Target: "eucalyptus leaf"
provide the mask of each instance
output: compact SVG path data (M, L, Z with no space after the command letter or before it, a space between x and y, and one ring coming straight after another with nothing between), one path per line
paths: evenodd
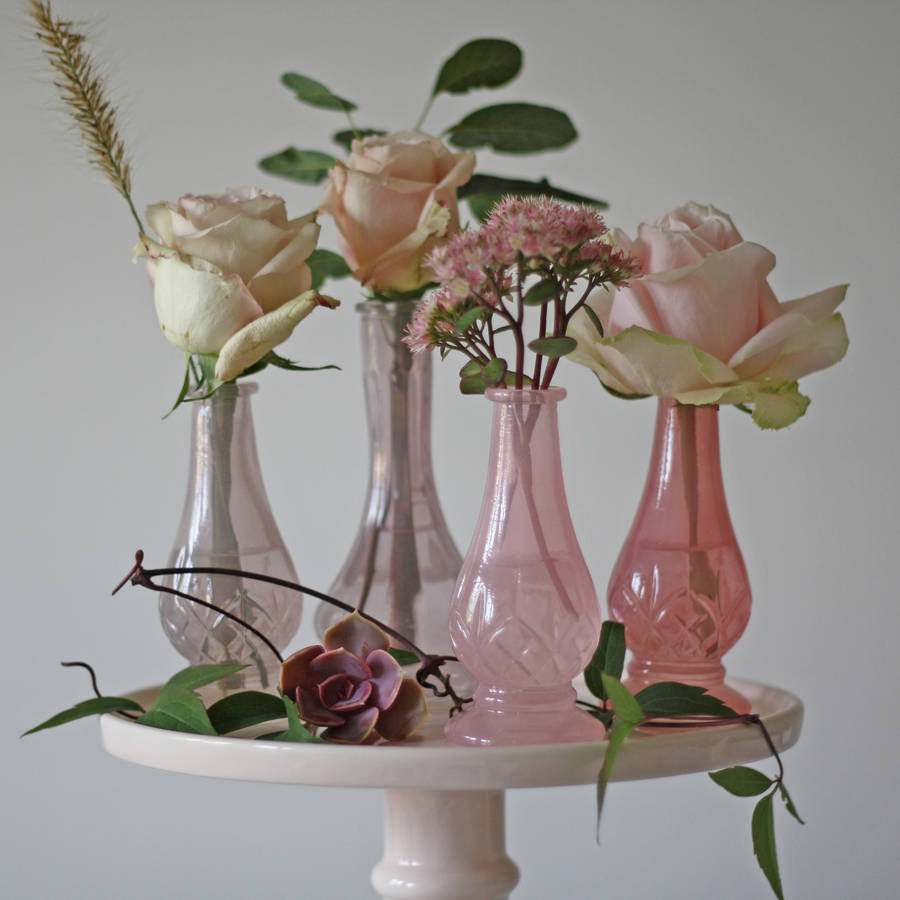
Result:
M540 338L530 341L527 347L536 353L549 358L556 358L563 357L575 350L577 346L577 342L573 338L566 336Z
M635 695L647 718L656 717L687 715L705 715L717 717L734 717L739 714L718 698L708 693L703 687L673 682L658 682L643 689Z
M618 679L606 673L602 673L601 678L603 686L618 718L633 725L639 724L644 719L644 712L636 699Z
M460 378L460 389L461 393L466 395L479 394L483 394L488 386L484 377L479 373Z
M237 664L201 664L182 669L170 678L163 687L163 691L173 688L194 689L214 682L227 677L245 668L245 665Z
M488 147L498 152L513 153L529 153L564 147L576 139L577 133L568 116L562 111L548 107L525 103L508 103L481 108L471 113L446 131L451 144L463 148L475 148Z
M336 95L320 82L306 76L295 73L285 73L281 79L282 84L291 90L300 101L319 108L351 112L357 108L355 104Z
M495 88L507 83L517 76L522 67L522 52L516 44L504 39L481 38L473 40L461 46L442 66L432 92L432 96L442 93L463 94L475 88Z
M292 700L282 694L281 698L283 705L283 715L288 721L288 728L284 731L262 737L261 740L269 740L285 742L323 742L323 740L312 733L300 722L297 706Z
M759 865L769 882L776 897L780 900L784 900L782 887L776 851L774 826L773 805L773 794L767 794L757 804L753 812L751 826L752 832L753 850Z
M398 648L391 647L388 651L393 658L402 666L410 665L419 663L420 660L418 656L410 651Z
M321 248L316 248L305 261L312 273L311 289L318 290L326 279L340 279L350 276L352 271L340 254Z
M335 160L334 156L320 151L310 150L302 150L292 146L276 154L271 155L260 160L259 165L260 169L270 174L309 184L319 184L327 175L329 170L334 164Z
M482 376L488 386L494 387L504 382L507 370L507 363L505 359L501 358L494 358L483 367Z
M626 649L624 624L608 620L603 622L597 648L584 672L585 682L592 694L602 700L609 699L602 681L602 674L605 673L615 678L620 678L623 670Z
M208 708L207 712L210 722L217 733L225 734L264 722L284 718L285 714L283 703L280 697L259 691L243 691L225 696Z
M361 139L371 136L380 136L388 133L383 130L372 128L360 128L355 130L347 129L339 131L332 135L332 140L336 143L344 148L348 154L352 151L352 142L356 139Z
M127 698L104 696L82 701L67 709L55 715L25 732L21 736L29 735L42 730L58 726L87 716L122 711L134 711L144 713L143 708L136 702Z
M772 779L755 769L745 766L735 766L709 773L709 777L717 784L733 795L743 797L756 796L765 792L774 783Z
M554 278L550 277L541 280L532 285L526 292L523 298L524 305L539 306L560 295L562 288L558 281Z
M478 321L484 318L489 313L484 307L478 306L464 312L459 318L455 324L454 328L457 334L463 334Z
M778 788L785 805L787 812L791 815L801 824L806 825L805 821L800 816L783 782L780 782Z
M136 721L141 724L157 728L174 731L210 735L218 734L210 721L203 703L197 694L189 688L167 684L160 693L154 706Z

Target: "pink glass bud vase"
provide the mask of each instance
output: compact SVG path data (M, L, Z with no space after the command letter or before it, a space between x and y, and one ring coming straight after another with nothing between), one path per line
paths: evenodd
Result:
M572 681L588 663L600 637L601 613L592 581L574 532L564 490L557 423L557 406L566 391L554 387L548 390L489 389L486 396L493 404L493 431L487 482L480 516L455 589L450 618L450 636L458 658L477 680L474 706L449 720L444 733L454 743L474 745L510 745L602 740L606 733L601 723L576 707Z
M721 476L717 407L680 406L672 400L660 399L648 477L634 522L616 563L609 582L608 600L611 618L625 624L627 645L632 652L627 683L632 692L659 681L677 681L704 687L741 713L750 709L743 695L723 683L725 670L720 659L742 635L750 616L751 594L745 565L731 525Z

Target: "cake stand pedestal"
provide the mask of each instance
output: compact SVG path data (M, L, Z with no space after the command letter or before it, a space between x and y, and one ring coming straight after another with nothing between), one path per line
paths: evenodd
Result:
M595 784L606 747L605 742L508 747L473 748L450 745L443 738L444 709L433 702L431 718L416 736L404 743L362 747L328 744L301 744L254 740L253 728L236 737L195 735L150 728L114 714L101 716L102 739L107 752L130 762L181 773L239 780L302 785L379 788L385 790L385 855L372 872L372 884L385 900L501 900L510 896L518 880L518 869L505 852L504 790L515 788ZM673 730L663 734L635 734L624 744L613 773L613 781L639 780L705 771L766 758L770 752L757 726L738 724L706 729ZM792 746L799 737L803 714L802 701L786 691L748 681L733 681L734 686L751 702L753 711L761 715L779 752ZM159 688L152 688L131 695L147 709ZM272 731L272 722L255 730L256 734Z

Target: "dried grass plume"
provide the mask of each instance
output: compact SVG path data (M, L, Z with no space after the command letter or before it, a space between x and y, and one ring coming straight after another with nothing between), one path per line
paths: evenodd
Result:
M29 13L37 28L35 35L40 42L56 76L54 82L64 106L73 119L87 151L89 162L104 175L127 202L140 231L145 231L131 199L131 166L125 146L118 130L116 109L106 96L105 84L86 47L87 37L76 30L74 23L55 17L50 2L43 3L38 0L30 0Z

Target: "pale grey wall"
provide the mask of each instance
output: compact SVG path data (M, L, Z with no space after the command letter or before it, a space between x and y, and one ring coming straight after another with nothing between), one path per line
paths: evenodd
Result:
M786 759L793 796L809 823L804 829L779 816L779 848L789 897L895 897L898 825L896 662L897 423L898 56L900 6L889 1L745 0L738 2L300 3L59 0L60 13L104 20L99 53L111 61L137 158L135 190L142 203L254 181L284 193L297 214L314 204L318 193L256 174L255 159L289 144L322 148L339 117L296 105L277 80L289 68L314 75L361 103L360 121L406 127L417 114L439 60L472 35L508 35L526 49L525 74L503 97L558 104L575 118L582 139L565 154L488 162L490 169L554 179L611 201L610 221L629 230L690 198L731 211L745 236L769 246L780 260L771 282L783 300L848 280L849 355L842 364L805 382L814 402L806 418L783 434L760 433L738 413L723 413L723 457L732 512L754 585L756 607L746 635L727 660L731 672L789 687L807 700L806 733ZM181 357L159 335L144 274L129 261L134 235L123 205L87 168L65 135L17 3L4 0L2 26L2 247L4 283L3 500L3 789L0 893L16 898L368 897L367 873L380 854L380 800L376 792L304 790L193 779L130 766L104 755L92 720L18 742L15 734L88 692L84 678L55 664L73 656L95 662L107 693L158 681L180 664L159 630L153 598L135 590L108 597L139 545L156 564L165 558L181 506L187 447L187 413L160 422L178 387ZM749 850L750 801L737 801L700 776L612 788L602 850L593 846L591 789L514 792L509 799L511 852L525 870L517 897L763 898L768 892ZM341 363L339 374L264 373L256 407L260 451L273 505L303 578L327 586L356 527L366 468L353 289L344 286L345 309L305 322L287 347L292 357ZM643 482L653 406L613 402L586 371L570 368L559 375L570 391L561 421L571 506L586 555L602 590ZM483 403L457 395L449 363L435 379L435 465L449 523L464 547L480 501L488 420ZM430 121L436 128L490 95L441 101ZM311 637L309 614L297 644Z

